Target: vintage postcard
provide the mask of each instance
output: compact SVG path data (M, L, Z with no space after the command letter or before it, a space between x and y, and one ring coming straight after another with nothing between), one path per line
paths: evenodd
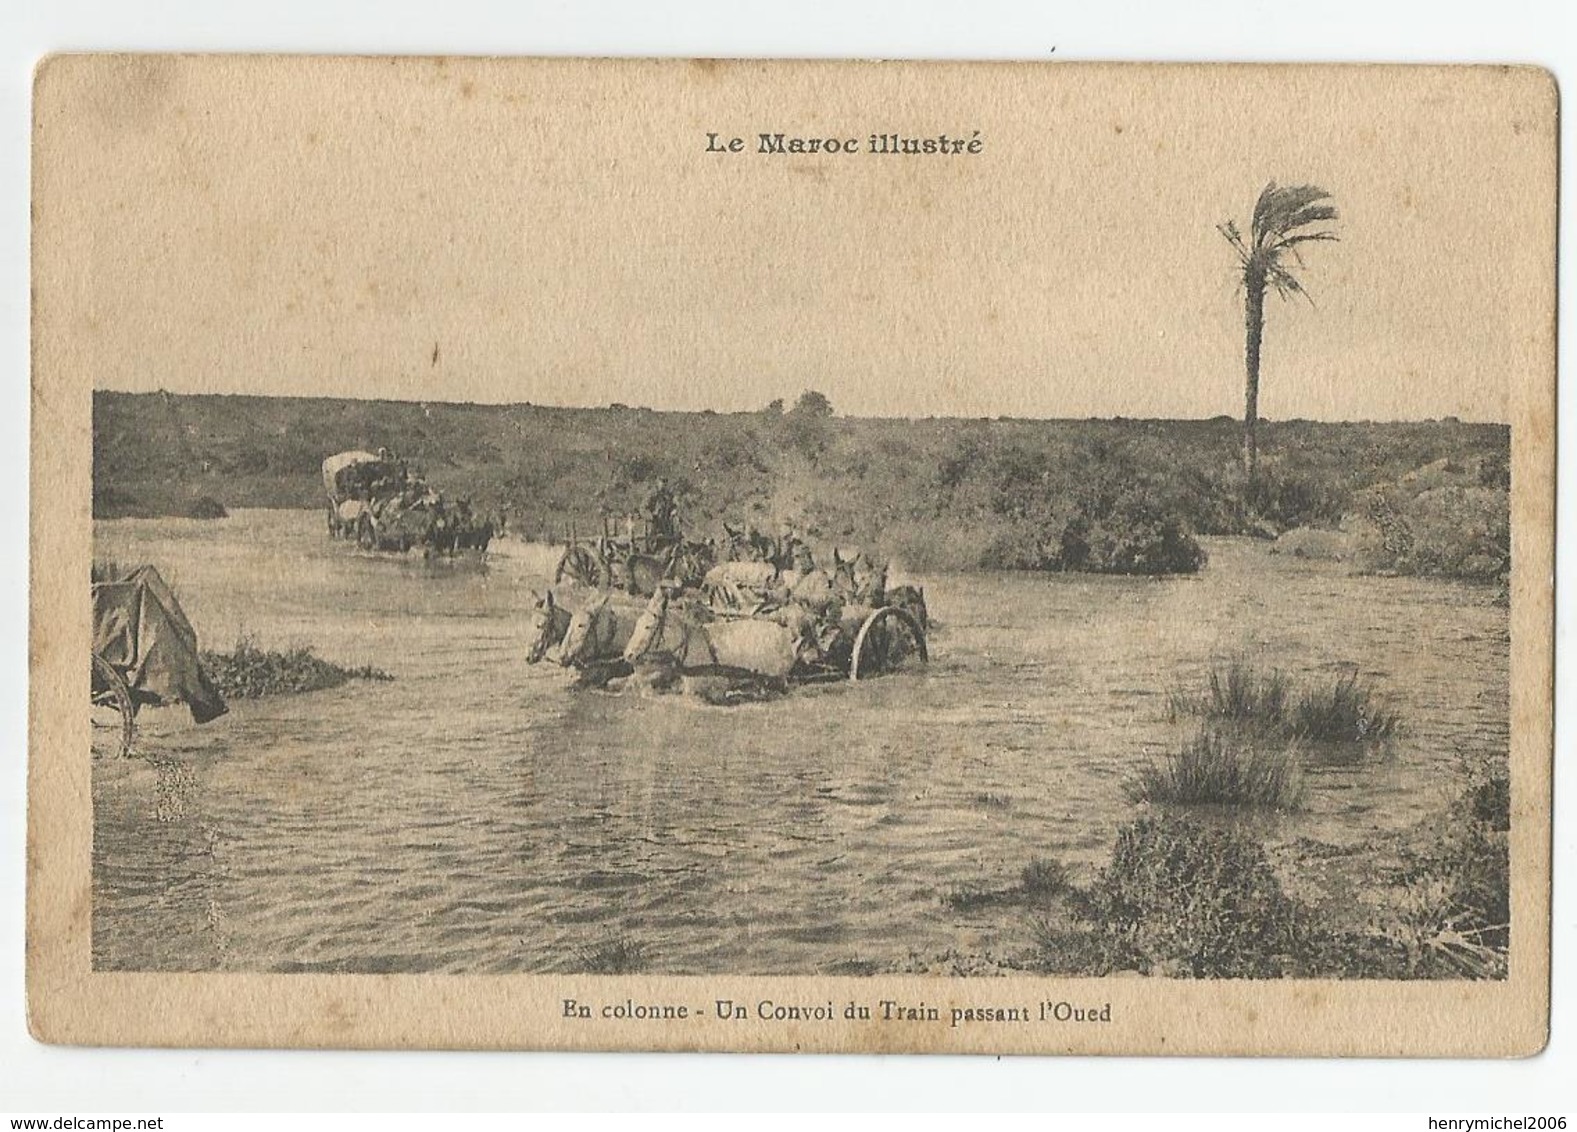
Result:
M28 991L32 1031L45 1042L129 1045L1441 1056L1527 1056L1548 1038L1557 95L1549 74L1526 68L876 63L82 55L45 59L36 76L33 164L32 591Z

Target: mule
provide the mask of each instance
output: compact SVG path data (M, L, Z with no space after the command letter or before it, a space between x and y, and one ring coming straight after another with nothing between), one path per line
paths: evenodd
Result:
M858 551L853 558L843 558L836 546L833 551L833 584L840 597L848 604L878 608L886 603L885 596L888 568L886 564L877 562L862 551Z
M902 609L913 617L923 632L930 626L924 588L906 584L894 587L886 592L884 604Z
M558 663L564 667L585 667L621 659L637 623L633 618L622 614L611 606L608 594L598 600L573 612L557 652Z
M702 672L725 673L784 682L800 662L815 654L815 623L809 612L798 606L785 607L772 616L711 620L703 619L691 606L675 603L667 589L659 589L637 620L622 657L632 665L651 663L672 666L687 674Z
M735 609L750 609L770 600L780 592L786 597L787 591L781 572L771 563L759 561L728 561L712 567L706 571L702 581L703 592L712 604Z
M528 615L525 634L527 643L526 659L528 664L538 663L561 644L569 628L572 618L571 612L557 603L550 589L536 602Z

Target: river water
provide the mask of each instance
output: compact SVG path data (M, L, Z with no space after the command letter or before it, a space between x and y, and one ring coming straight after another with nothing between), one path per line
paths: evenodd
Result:
M1154 580L1065 575L975 574L919 578L935 618L930 669L860 683L806 687L774 701L721 709L678 696L613 695L572 689L562 669L523 663L524 612L555 561L550 549L506 540L485 566L373 555L327 539L317 512L242 511L223 521L129 520L97 523L95 553L128 564L155 562L176 590L205 647L228 650L243 632L268 649L304 644L342 665L376 664L395 680L232 704L229 715L199 728L181 707L141 714L137 758L94 761L94 960L99 969L485 973L623 968L657 973L845 973L924 968L946 953L1012 953L1028 943L1023 918L944 899L959 890L1010 886L1032 859L1059 858L1085 876L1107 858L1116 829L1135 815L1122 783L1188 735L1166 717L1169 691L1202 685L1211 664L1247 655L1304 680L1357 669L1404 719L1402 735L1355 766L1310 766L1304 809L1252 819L1270 842L1308 837L1342 846L1411 824L1446 805L1459 756L1507 749L1509 620L1484 588L1447 582L1350 576L1341 565L1271 555L1262 543L1213 539L1209 567L1196 578Z

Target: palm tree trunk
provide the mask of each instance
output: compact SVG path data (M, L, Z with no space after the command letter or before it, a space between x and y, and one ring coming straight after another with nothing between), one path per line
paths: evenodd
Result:
M1245 398L1243 456L1246 475L1251 483L1256 473L1257 463L1257 430L1261 348L1264 318L1264 303L1266 282L1264 270L1251 265L1245 272Z

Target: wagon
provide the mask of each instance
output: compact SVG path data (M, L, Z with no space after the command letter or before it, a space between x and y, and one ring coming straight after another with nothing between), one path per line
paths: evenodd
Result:
M123 756L132 752L136 715L142 706L181 702L187 704L196 723L205 723L225 713L228 709L201 664L195 633L173 593L153 566L142 566L120 579L93 583L91 590L94 615L90 687L94 743Z
M708 673L780 684L857 680L929 663L925 629L909 610L895 605L841 607L820 617L799 606L758 607L748 610L708 604L696 596L684 597L668 585L659 588L636 623L623 659L631 663L655 662L689 675Z
M328 457L322 464L322 474L327 506L327 526L331 537L360 538L367 525L362 519L370 518L374 503L391 497L403 490L408 478L406 470L400 463L366 451L352 450Z
M330 457L323 462L322 471L327 507L327 525L330 536L355 540L361 549L405 551L424 544L430 550L448 534L452 525L445 513L441 498L417 478L411 476L405 463L380 451L379 455L353 449Z
M567 535L566 548L555 570L554 583L570 580L592 587L621 589L635 596L650 597L665 580L684 588L698 585L712 564L714 551L709 544L654 533L649 523L637 534L633 520L627 522L624 536L617 535L605 518L601 534L593 540L581 541L573 529Z
M929 656L925 630L908 610L894 605L875 608L856 607L845 610L838 624L826 626L826 644L819 659L802 663L791 676L796 681L810 683L843 680L855 681L905 670L914 665L928 665Z

